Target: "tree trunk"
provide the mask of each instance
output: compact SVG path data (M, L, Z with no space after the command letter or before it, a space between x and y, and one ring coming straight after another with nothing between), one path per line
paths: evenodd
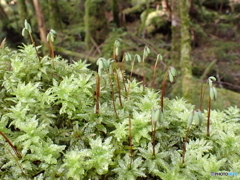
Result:
M38 0L33 0L33 2L34 6L37 19L38 23L39 30L40 34L41 42L44 42L42 43L47 44L46 33L46 29L45 25L44 16L42 12L41 6Z
M189 100L193 99L192 98L192 88L191 90L192 84L192 71L191 66L190 51L191 53L190 36L189 27L190 21L189 16L190 0L180 0L180 8L181 28L181 54L180 63L182 78L182 91L183 97L184 97Z
M17 0L18 10L20 16L21 22L21 24L24 24L25 19L29 18L28 17L28 12L27 7L25 1L26 0Z
M171 1L171 29L172 33L171 46L171 64L169 65L174 65L175 68L179 68L180 64L180 54L181 36L181 27L180 14L180 10L179 5L180 7L180 1L172 0Z

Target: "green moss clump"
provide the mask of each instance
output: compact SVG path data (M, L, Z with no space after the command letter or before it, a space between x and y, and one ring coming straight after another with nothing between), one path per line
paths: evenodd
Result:
M15 52L7 48L0 48L0 132L0 179L62 179L66 180L111 179L125 180L146 178L150 180L160 179L164 180L195 179L209 179L210 173L223 171L238 172L240 165L239 161L240 135L239 127L240 117L240 109L233 107L220 111L211 110L211 135L206 137L206 113L197 111L200 116L194 116L191 123L188 123L189 115L193 113L194 106L188 103L182 98L176 98L172 99L164 98L164 108L162 112L159 104L160 94L153 89L145 87L135 80L124 79L119 69L109 72L114 62L102 58L98 60L99 74L89 69L85 61L79 61L68 64L66 60L60 57L51 58L47 56L41 57L40 62L32 45L27 45ZM96 97L99 97L99 112L96 111ZM227 95L219 93L218 103L222 105L221 96ZM200 89L194 84L190 84L190 87ZM117 72L118 76L119 83L115 82ZM183 151L185 145L184 155L185 161L183 162ZM188 139L186 139L186 131L188 131ZM235 99L239 98L233 94Z

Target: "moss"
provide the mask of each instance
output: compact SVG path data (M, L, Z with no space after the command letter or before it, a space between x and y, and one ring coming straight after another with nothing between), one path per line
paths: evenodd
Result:
M127 7L124 11L123 10L124 14L129 14L141 12L144 10L144 5L145 7L147 2L148 4L148 0L132 0L131 5L132 3L132 7L128 8Z
M162 27L167 26L168 22L168 18L167 16L162 10L146 9L141 15L141 20L142 22L140 28L140 32L138 33L142 33L142 31L146 31L147 34L150 34L154 32L158 29Z

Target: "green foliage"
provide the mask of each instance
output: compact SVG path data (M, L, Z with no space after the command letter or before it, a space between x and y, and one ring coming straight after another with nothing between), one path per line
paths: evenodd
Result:
M149 88L145 88L134 79L124 81L124 74L117 70L108 71L113 61L102 58L99 61L101 76L99 103L100 109L99 113L95 113L96 99L96 74L88 69L88 64L81 60L69 65L66 60L58 56L52 59L46 56L39 61L33 45L24 45L17 51L13 51L7 48L0 48L0 80L1 84L0 93L0 179L84 179L139 179L143 178L168 180L189 179L210 179L210 172L238 172L240 166L239 162L240 132L238 125L240 120L240 110L236 107L230 107L223 111L211 111L211 136L205 136L207 110L203 112L194 109L193 105L189 104L182 98L176 98L172 100L164 99L164 112L160 111L159 99L161 94ZM190 132L186 143L185 162L182 164L183 146L187 128ZM192 112L191 128L188 129L188 118ZM171 68L167 72L175 77L175 69ZM118 72L120 86L116 83L116 76ZM121 106L118 93L120 88L122 104ZM203 122L199 123L200 115ZM54 61L54 67L50 64Z
M68 171L67 172L67 177L71 177L74 179L82 179L85 177L90 177L97 180L99 175L102 175L107 173L109 169L109 165L113 164L112 159L114 150L115 150L110 143L111 143L111 138L107 138L103 143L101 137L99 137L94 140L93 139L89 139L90 149L84 149L76 148L73 150L68 151L65 155L65 157L63 167L66 167Z
M127 179L132 180L136 179L138 177L146 177L143 171L144 171L145 168L141 167L141 165L143 162L142 158L140 157L139 157L132 161L131 159L132 158L127 155L126 154L123 158L118 161L119 165L120 166L112 171L116 172L118 175L118 179L121 180Z

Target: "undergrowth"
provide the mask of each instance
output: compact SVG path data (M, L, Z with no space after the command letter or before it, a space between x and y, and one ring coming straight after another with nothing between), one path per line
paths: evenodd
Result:
M161 97L164 93L158 92L133 79L129 79L122 68L118 69L114 61L102 58L98 61L99 71L95 72L88 69L89 64L81 60L68 64L66 60L59 56L51 57L47 56L39 57L36 50L40 48L32 45L23 45L17 52L6 47L0 48L0 133L0 179L37 179L88 180L118 179L122 180L147 179L177 180L192 179L215 179L210 176L210 172L238 172L240 168L240 130L239 126L240 118L240 110L236 107L230 107L223 111L211 110L211 132L209 137L206 133L208 111L195 111L194 105L189 104L182 98L169 99ZM198 115L192 118L189 124L188 117L196 112L201 113L202 123L199 123ZM171 66L166 72L172 82L174 74ZM218 179L227 179L227 177L214 177ZM236 175L230 179L240 179ZM164 101L164 105L159 100Z

